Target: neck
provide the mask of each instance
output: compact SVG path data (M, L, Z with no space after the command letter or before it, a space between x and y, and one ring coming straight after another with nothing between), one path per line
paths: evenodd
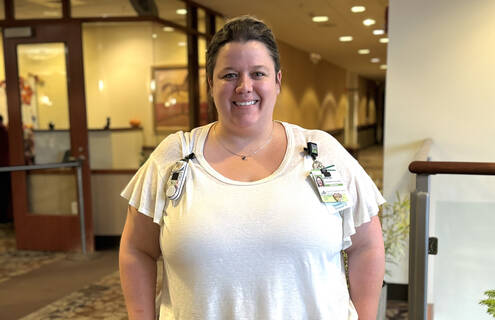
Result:
M270 138L273 132L274 126L274 122L272 121L262 125L245 128L246 127L240 128L236 127L232 128L223 124L220 119L215 125L215 130L218 138L222 139L223 142L227 143L232 146L236 146L242 148L251 144L259 143L265 141Z

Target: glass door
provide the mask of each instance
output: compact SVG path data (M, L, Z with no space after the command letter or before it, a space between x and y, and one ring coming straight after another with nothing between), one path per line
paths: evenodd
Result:
M18 249L76 251L82 249L80 214L84 214L85 245L88 251L93 251L93 240L90 189L90 174L88 160L88 149L82 54L81 29L78 23L57 23L4 29L5 66L7 101L9 120L9 146L11 166L32 165L61 164L60 168L40 169L12 172L12 181L14 221ZM63 163L81 159L82 173L78 184L76 168L62 167ZM82 188L83 198L78 198L78 192Z

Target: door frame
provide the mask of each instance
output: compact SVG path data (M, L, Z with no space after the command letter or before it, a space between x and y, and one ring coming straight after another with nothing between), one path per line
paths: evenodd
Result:
M89 157L88 150L88 136L86 110L82 41L82 28L80 22L64 21L60 22L37 24L26 24L32 31L32 37L7 38L3 36L7 103L9 123L9 149L11 166L25 165L21 107L18 77L17 44L57 42L64 42L66 46L66 70L68 95L71 151L71 156L82 161L82 186L84 197L84 208L86 236L86 247L88 252L94 252L93 222L92 214ZM28 203L26 177L25 170L11 173L12 199L14 218L14 224L18 249L62 251L81 251L81 245L79 215L62 216L58 215L33 215L28 212ZM23 25L16 24L16 28Z

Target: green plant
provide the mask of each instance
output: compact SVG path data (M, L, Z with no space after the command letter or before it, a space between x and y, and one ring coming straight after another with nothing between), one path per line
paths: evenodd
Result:
M487 313L490 315L495 318L495 290L489 290L483 293L487 296L487 299L482 300L478 303L481 305L485 305L487 308Z
M407 196L401 197L399 193L397 193L397 200L389 204L383 205L382 210L380 214L380 218L382 226L386 261L390 263L398 264L401 258L404 256L406 247L408 242L410 219L409 220L410 210L410 201Z

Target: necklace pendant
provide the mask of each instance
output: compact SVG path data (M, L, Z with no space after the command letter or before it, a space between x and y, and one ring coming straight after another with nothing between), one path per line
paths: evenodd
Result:
M246 160L246 156L244 155L242 156L241 157L242 160Z

